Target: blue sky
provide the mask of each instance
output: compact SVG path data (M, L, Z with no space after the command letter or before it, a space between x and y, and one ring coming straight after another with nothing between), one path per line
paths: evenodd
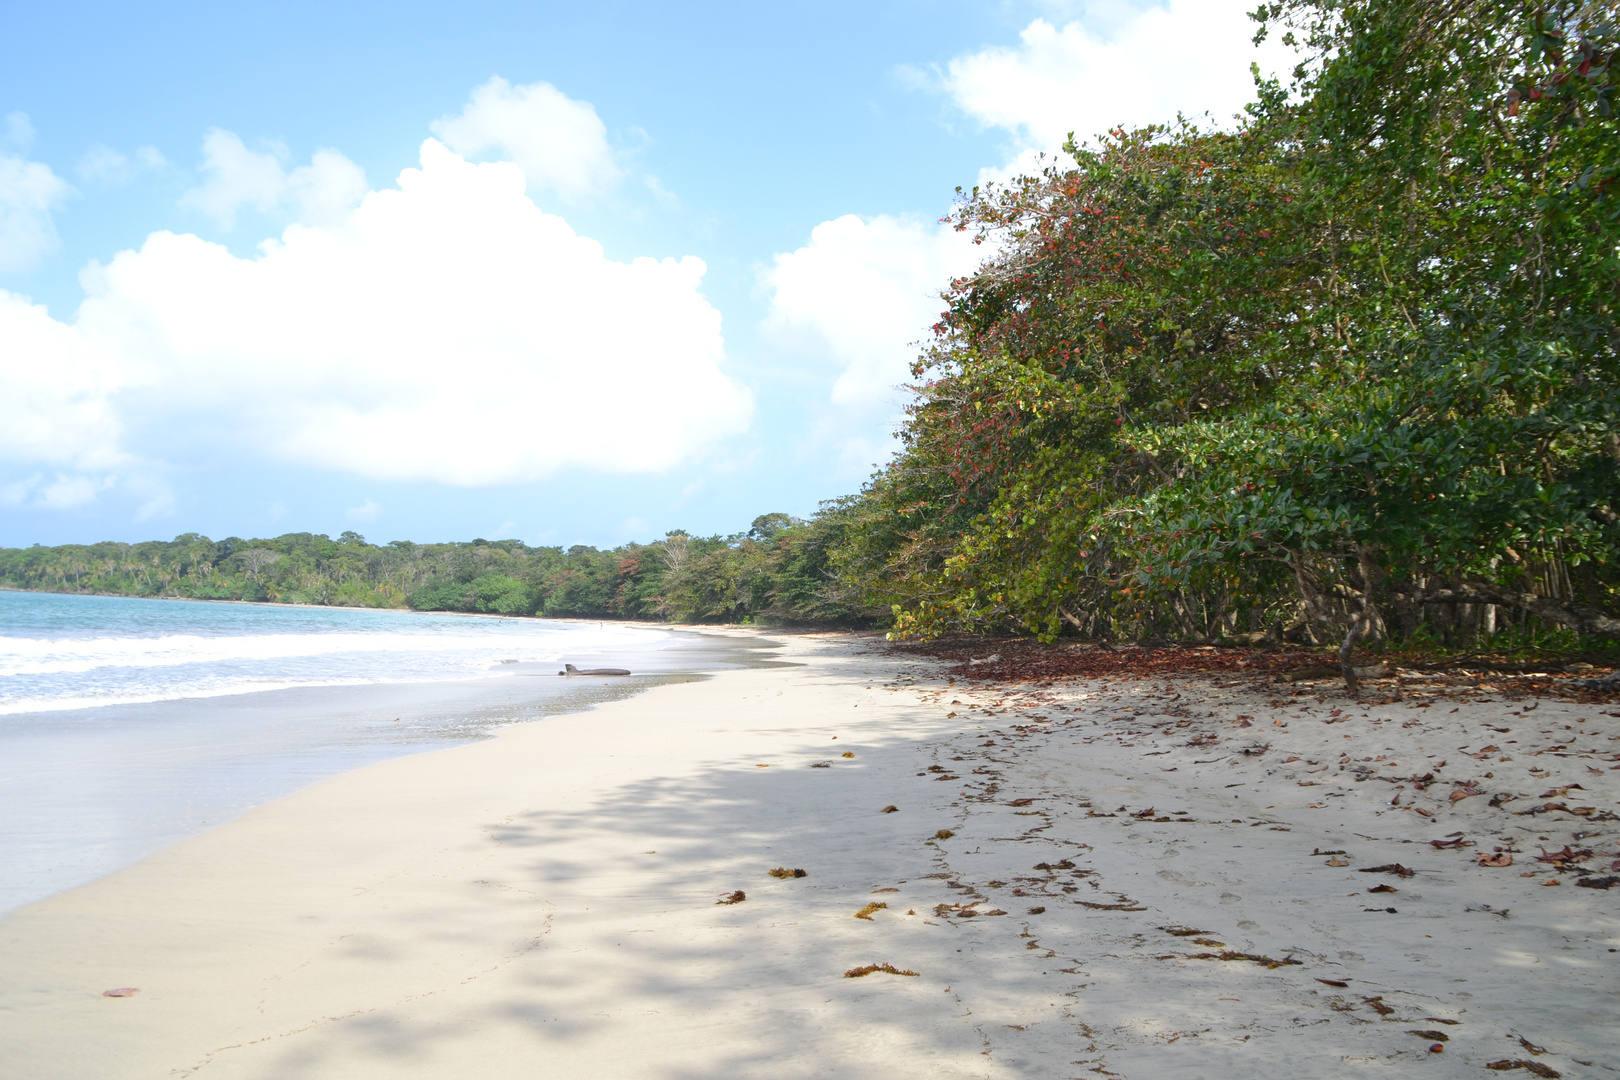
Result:
M106 6L9 4L0 20L0 545L356 529L374 540L498 538L608 546L670 530L731 533L768 510L808 515L820 500L850 492L889 453L908 363L939 307L935 293L982 254L937 224L957 188L1026 170L1065 135L1206 112L1223 121L1246 100L1251 59L1273 70L1280 54L1253 50L1243 0L1001 4L903 0L861 4L334 4Z

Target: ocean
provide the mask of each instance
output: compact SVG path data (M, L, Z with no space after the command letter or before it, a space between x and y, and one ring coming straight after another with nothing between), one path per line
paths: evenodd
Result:
M0 592L0 913L103 876L151 852L323 778L388 758L487 737L499 726L571 713L666 682L758 661L744 644L653 626L403 612L11 592ZM630 678L557 678L564 663L629 668Z

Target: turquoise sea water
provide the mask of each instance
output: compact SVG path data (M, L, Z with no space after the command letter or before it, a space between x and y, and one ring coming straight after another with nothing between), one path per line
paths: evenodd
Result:
M588 653L646 653L669 641L670 633L654 628L403 612L8 592L0 592L0 715L214 696L300 686L460 680L500 671L503 661L558 662Z
M657 684L751 661L742 647L656 627L418 613L0 592L0 913L103 875L157 849L325 777L375 761L483 737L499 726L580 710ZM627 667L637 674L629 679L561 679L555 673L564 664Z

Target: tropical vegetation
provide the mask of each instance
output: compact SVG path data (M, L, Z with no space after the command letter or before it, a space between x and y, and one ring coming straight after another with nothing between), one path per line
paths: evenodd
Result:
M897 453L857 494L828 504L808 522L769 514L735 537L669 537L613 550L533 548L514 542L372 547L355 536L36 549L0 553L0 582L15 587L134 591L558 615L887 624L895 635L1012 631L1042 637L1289 640L1338 643L1345 666L1359 641L1382 639L1467 645L1509 630L1620 637L1620 135L1615 5L1596 0L1280 0L1259 5L1256 32L1295 44L1302 60L1285 80L1257 81L1255 99L1236 123L1218 127L1186 119L1067 145L1064 162L1036 175L962 192L950 220L986 250L979 271L941 286L944 311L914 369L914 394Z

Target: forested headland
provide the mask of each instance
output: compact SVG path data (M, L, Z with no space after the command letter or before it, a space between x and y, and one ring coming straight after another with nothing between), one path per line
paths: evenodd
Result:
M1242 119L1216 128L1185 120L1076 143L1046 173L960 194L951 221L983 242L985 261L974 275L941 284L943 313L921 352L899 452L856 494L828 504L808 522L768 514L735 538L671 536L614 550L531 548L514 542L374 547L353 536L36 549L0 552L0 583L12 587L379 604L534 614L887 625L895 635L990 632L1132 640L1289 640L1354 647L1381 640L1471 647L1500 634L1620 638L1620 325L1620 125L1617 121L1615 5L1591 0L1536 5L1512 0L1284 0L1259 6L1256 30L1300 45L1302 63L1283 81L1261 81Z

